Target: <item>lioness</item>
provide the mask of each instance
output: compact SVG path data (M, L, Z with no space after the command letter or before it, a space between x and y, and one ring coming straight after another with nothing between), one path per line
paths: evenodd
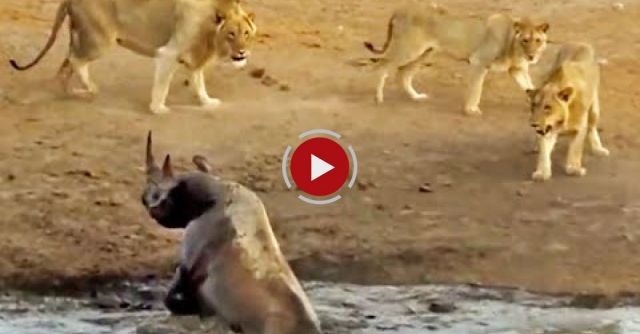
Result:
M396 10L389 21L386 41L382 49L376 49L371 42L365 42L365 46L372 52L382 55L378 62L380 74L376 97L377 102L383 102L384 96L383 92L385 83L390 71L397 69L402 86L411 99L420 100L428 98L427 94L417 92L412 84L413 78L419 67L436 51L440 49L456 58L466 60L471 64L467 95L464 109L467 114L481 114L479 107L484 79L489 70L500 71L508 71L522 89L532 89L533 85L528 71L529 65L537 62L547 45L547 32L550 25L546 23L534 24L528 19L515 19L506 14L495 14L484 20L473 18L463 18L452 15L441 7L433 4L428 6L417 5Z
M175 176L168 154L161 169L156 163L152 153L152 139L149 131L146 154L147 184L143 193L142 200L150 216L165 228L185 228L179 265L165 301L166 305L173 314L191 314L205 316L217 315L234 329L238 329L247 334L321 334L320 324L310 302L282 253L273 232L263 204L255 193L237 183L226 181L210 173L210 168L202 156L194 156L194 162L199 170Z
M155 58L155 73L150 106L153 113L165 113L169 111L165 102L173 75L179 64L186 66L191 72L191 81L201 104L205 106L214 107L220 104L220 100L209 97L205 87L204 67L213 60L229 57L235 66L243 67L249 54L248 49L257 29L253 21L255 15L245 13L237 0L64 0L59 6L51 34L44 48L32 62L23 66L11 59L11 65L18 70L29 69L40 61L55 42L57 34L65 18L70 17L70 47L68 56L59 70L59 74L67 91L77 94L91 96L97 92L97 86L90 80L88 65L117 43L137 53ZM69 81L73 72L77 73L85 88L71 91Z
M599 87L600 75L599 66L596 61L593 49L590 45L581 43L567 43L560 48L553 66L540 88L535 90L527 90L530 101L531 113L530 124L535 130L538 137L538 158L537 167L531 178L537 181L547 180L552 176L551 163L551 155L559 134L567 134L571 136L571 141L569 146L565 170L568 175L581 176L586 175L586 170L582 165L582 158L585 140L587 136L593 153L600 156L609 156L609 151L602 145L597 128L600 116Z

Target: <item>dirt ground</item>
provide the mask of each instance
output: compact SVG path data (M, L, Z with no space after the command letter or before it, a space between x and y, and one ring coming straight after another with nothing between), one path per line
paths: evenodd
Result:
M239 71L224 65L209 71L209 93L223 100L223 106L214 112L186 106L196 102L178 74L170 96L171 114L158 116L147 113L153 62L125 50L115 50L92 66L92 74L102 90L92 102L64 97L53 77L69 45L66 30L41 65L28 72L11 71L7 59L30 60L46 42L58 0L0 1L0 165L0 281L6 285L46 284L54 286L85 279L126 278L168 274L172 268L180 233L163 230L148 218L139 200L143 183L143 144L147 130L154 129L158 154L169 151L182 169L190 168L189 158L196 152L208 156L225 177L233 178L259 191L286 254L301 278L370 283L470 282L488 285L515 286L544 292L640 292L640 137L637 132L640 121L640 60L640 2L623 0L624 9L616 10L610 1L579 0L493 1L451 0L445 3L453 12L482 15L502 11L549 20L551 38L556 41L580 40L592 43L605 60L601 90L603 142L612 152L611 158L586 157L587 176L579 179L565 176L561 169L566 145L558 147L553 180L541 185L528 181L534 167L533 134L528 125L526 97L505 74L489 75L479 117L465 117L461 110L465 65L441 57L417 76L416 86L432 95L430 100L418 103L408 100L396 85L389 85L384 105L373 103L374 73L351 64L351 59L367 56L361 41L383 42L389 12L398 4L394 1L317 0L248 0L244 6L256 13L260 33L250 61L252 67L264 68L277 84L251 78L248 69ZM300 202L280 179L280 158L286 146L296 142L297 134L317 127L337 131L355 148L359 159L359 186L335 204L319 207ZM433 193L419 192L422 183L430 183Z

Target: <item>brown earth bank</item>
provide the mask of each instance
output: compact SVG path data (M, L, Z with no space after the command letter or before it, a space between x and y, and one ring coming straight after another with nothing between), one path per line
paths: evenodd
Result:
M92 74L102 91L92 102L64 97L53 77L69 45L66 30L38 68L20 73L10 70L7 59L30 60L45 43L58 0L0 1L0 62L0 152L0 282L6 286L70 286L106 280L168 275L175 261L180 233L164 230L148 218L139 200L143 183L143 145L146 132L153 128L158 154L170 151L181 169L191 168L189 158L196 153L207 155L219 172L256 190L265 203L283 249L301 278L368 283L470 282L486 285L512 286L546 292L620 293L640 291L640 186L639 86L640 2L623 0L621 9L609 1L576 0L570 1L450 0L445 5L458 13L485 15L502 10L517 15L532 14L551 23L550 33L554 41L576 40L591 42L605 61L601 91L603 142L613 152L609 159L586 156L587 175L580 179L563 176L561 168L565 145L558 147L553 180L541 185L528 181L534 166L533 135L527 121L526 97L508 77L497 73L488 77L480 117L466 117L461 112L465 65L441 57L417 76L416 86L432 95L430 101L410 102L396 86L388 85L386 103L377 106L373 101L375 75L369 69L353 66L352 59L368 56L361 44L364 39L382 43L389 14L397 4L390 1L298 0L250 0L244 5L256 14L260 33L248 69L239 71L223 65L209 71L209 94L223 100L223 106L214 112L185 106L196 102L182 83L185 74L177 75L169 100L174 113L158 116L147 113L153 61L119 49L94 64ZM297 134L317 127L337 131L356 149L360 166L358 187L330 206L312 206L297 200L295 192L287 191L280 177L280 158L286 146L296 143ZM257 80L248 72L261 67L271 79ZM418 191L427 182L432 192Z

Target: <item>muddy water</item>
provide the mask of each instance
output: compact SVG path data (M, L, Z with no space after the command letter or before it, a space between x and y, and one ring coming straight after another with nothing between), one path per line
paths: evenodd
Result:
M306 284L306 288L315 305L327 334L366 333L376 334L387 333L415 334L422 333L463 334L617 334L640 333L640 307L621 307L606 309L582 309L569 307L573 298L557 298L535 295L515 290L496 290L464 286L362 286L313 282ZM203 324L194 318L180 318L168 317L160 302L164 287L160 285L156 286L129 285L119 291L100 294L85 298L41 297L20 293L11 293L0 297L0 334L83 334L87 333L146 334L218 333L214 328L220 324L208 323Z

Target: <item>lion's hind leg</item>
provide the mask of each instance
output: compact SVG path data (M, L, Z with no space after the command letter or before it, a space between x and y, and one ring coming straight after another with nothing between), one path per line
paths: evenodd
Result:
M386 64L380 66L381 68L379 71L379 77L377 86L376 91L376 102L380 104L381 103L383 103L384 99L384 89L386 82L387 79L389 75L389 66Z
M417 59L411 61L403 66L399 67L398 72L398 77L401 84L403 88L410 98L417 101L427 99L428 95L424 93L417 92L413 86L413 79L416 73L423 63L433 54L434 48L432 47L427 47Z
M74 71L68 58L66 58L61 65L57 73L56 77L60 82L63 89L69 95L71 92L70 82Z
M97 85L91 80L89 70L89 64L90 62L84 59L73 58L69 58L69 61L74 71L78 76L84 88L78 89L71 89L72 94L82 97L92 97L96 95L98 91Z
M66 66L67 62L80 79L81 82L84 87L80 89L69 89L73 95L77 95L83 97L91 97L98 93L98 87L91 79L89 71L89 64L103 55L105 51L115 44L115 36L110 36L106 34L100 33L98 29L88 29L82 32L75 27L83 26L76 22L77 18L71 16L70 38L71 38L69 55L60 71L67 71Z

